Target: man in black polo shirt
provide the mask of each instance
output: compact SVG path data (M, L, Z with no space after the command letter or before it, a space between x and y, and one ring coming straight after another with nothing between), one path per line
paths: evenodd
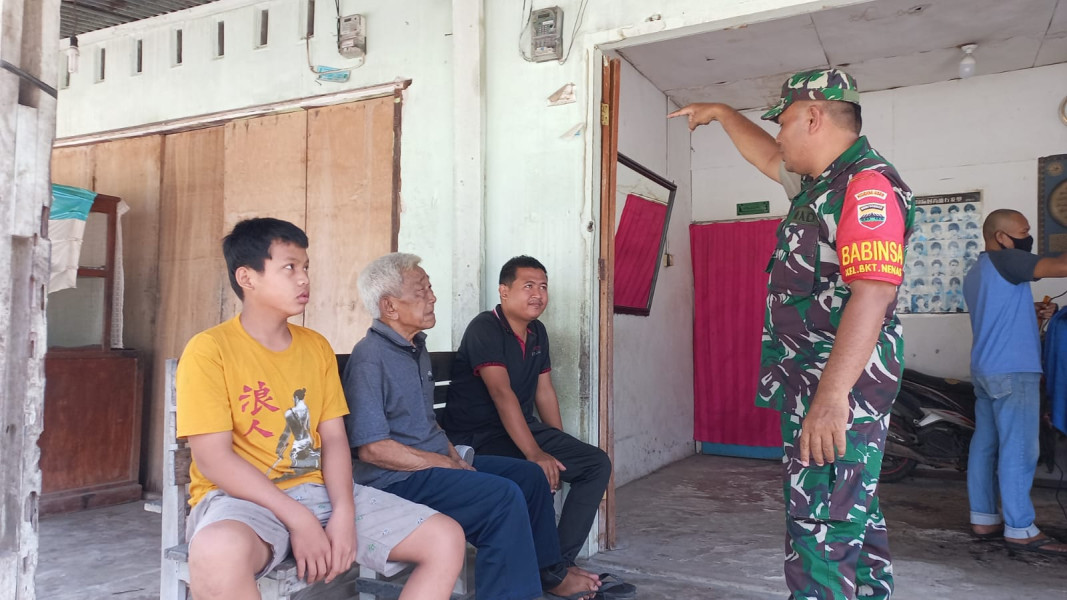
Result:
M561 552L571 566L587 537L611 475L611 463L604 451L563 432L558 399L550 377L549 339L545 327L538 319L548 305L548 285L546 269L538 260L528 256L511 258L502 268L499 281L500 304L493 310L479 314L466 329L455 360L444 421L445 428L453 443L473 446L479 455L496 455L527 459L540 466L553 490L559 490L562 481L571 486L558 524ZM533 414L536 407L540 420Z
M598 576L573 570L560 551L551 492L539 469L527 461L498 456L475 456L470 465L450 443L436 421L433 410L434 385L424 331L436 325L435 298L427 273L419 266L420 258L411 254L395 253L382 256L363 268L357 283L362 301L374 320L365 337L355 345L341 377L350 411L346 424L350 444L360 459L354 462L354 480L437 510L458 522L469 541L478 548L475 572L476 594L479 600L532 600L547 592L552 597L591 599L601 586Z

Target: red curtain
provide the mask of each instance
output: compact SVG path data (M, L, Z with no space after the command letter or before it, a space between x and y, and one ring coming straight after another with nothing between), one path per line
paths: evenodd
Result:
M615 305L636 308L645 308L648 304L652 281L659 256L660 244L668 206L631 194L626 199L615 237L615 276L614 299Z
M754 406L759 372L759 355L766 304L767 264L774 249L777 220L691 225L690 229L695 297L694 333L694 435L696 440L716 444L765 447L780 446L781 438L778 412Z

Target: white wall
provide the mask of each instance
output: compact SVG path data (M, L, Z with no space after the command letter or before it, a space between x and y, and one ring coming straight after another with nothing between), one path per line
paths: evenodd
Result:
M863 94L864 131L874 147L894 163L916 195L982 190L983 212L1010 207L1025 214L1037 236L1037 157L1067 152L1067 130L1055 112L1063 97L1067 63L1033 69ZM735 218L734 203L769 199L772 215L784 215L789 204L778 185L762 176L741 159L719 127L710 125L693 133L693 218L697 221ZM967 314L950 315L903 315L907 366L940 376L969 377L970 328ZM1055 295L1067 289L1067 281L1046 281L1033 284L1035 296ZM771 123L766 128L776 134L777 127Z
M671 268L661 265L650 316L618 315L614 316L614 380L615 470L616 484L622 485L693 453L693 281L688 227L691 213L689 133L684 123L666 121L669 103L666 96L624 60L621 73L619 151L678 185L668 231L668 251L676 261Z

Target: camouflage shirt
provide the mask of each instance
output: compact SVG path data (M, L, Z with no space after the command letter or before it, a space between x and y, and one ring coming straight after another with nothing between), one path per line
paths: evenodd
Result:
M789 212L778 228L776 248L767 268L769 275L767 306L762 340L761 369L756 404L801 416L805 414L830 354L843 311L851 295L850 288L843 280L838 257L837 232L848 185L853 177L864 171L876 171L889 180L904 217L904 242L911 233L913 218L912 194L892 165L871 148L865 137L861 137L816 178L804 177L801 193L792 198ZM853 388L850 402L854 418L860 411L871 417L887 413L896 394L903 365L903 348L901 326L892 303L887 310L875 350L868 365Z

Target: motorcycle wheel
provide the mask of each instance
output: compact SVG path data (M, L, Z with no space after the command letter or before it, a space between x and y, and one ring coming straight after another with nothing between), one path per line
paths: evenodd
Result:
M892 483L900 481L907 477L914 470L918 463L913 459L894 455L884 454L879 482ZM903 428L899 423L899 415L892 415L890 419L889 428L891 434L895 429L897 432L897 437L905 437L903 434Z
M884 483L891 483L898 482L906 478L914 469L917 465L916 461L912 459L896 456L884 455L883 460L881 474L879 480Z

